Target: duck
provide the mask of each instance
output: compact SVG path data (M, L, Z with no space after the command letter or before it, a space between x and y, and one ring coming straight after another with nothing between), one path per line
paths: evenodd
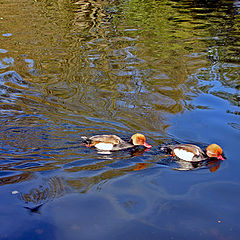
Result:
M96 135L89 137L84 136L80 137L84 140L84 145L88 147L93 147L97 149L97 150L106 151L118 151L126 149L134 148L136 146L143 146L147 149L150 149L152 146L146 142L146 138L143 134L137 133L133 135L129 141L125 141L119 137L115 135Z
M170 154L174 157L177 157L178 159L190 162L198 162L203 161L209 159L213 159L213 158L221 160L225 160L226 159L222 156L223 152L222 148L218 145L214 143L215 144L211 144L204 150L203 150L198 146L191 144L184 144L170 145L162 147L161 149Z

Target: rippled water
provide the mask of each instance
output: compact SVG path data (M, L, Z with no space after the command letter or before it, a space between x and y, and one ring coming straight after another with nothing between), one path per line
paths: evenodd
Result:
M99 1L3 0L0 5L0 131L0 151L1 155L0 170L1 214L0 239L194 239L239 239L239 215L240 179L238 170L240 166L237 150L239 146L240 58L240 1L217 1L140 1L136 0L122 1ZM184 142L196 143L202 146L215 142L223 147L227 160L223 162L213 161L202 164L192 164L174 161L160 151L161 144ZM110 154L101 154L82 145L81 136L97 134L116 134L127 140L137 131L145 134L148 143L154 146L151 150L133 152L127 151Z

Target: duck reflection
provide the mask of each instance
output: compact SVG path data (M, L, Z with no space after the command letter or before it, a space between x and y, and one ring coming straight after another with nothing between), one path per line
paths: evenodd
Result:
M147 167L147 163L137 163L135 169L134 167L133 171L137 171L145 169Z
M222 161L218 159L210 159L212 160L207 160L199 162L189 162L181 160L176 160L175 163L178 166L174 167L173 166L173 170L185 171L196 170L201 168L205 168L209 169L210 172L214 172L218 170Z
M209 169L210 172L214 172L218 170L220 167L221 161L217 159L213 159L215 160L208 160L200 162L189 162L181 160L177 160L175 161L171 160L158 162L158 164L165 167L167 166L174 170L183 171L188 171L200 169ZM149 163L143 162L141 163L136 163L136 166L131 170L135 171L138 171L143 170L148 167L150 167L155 163Z

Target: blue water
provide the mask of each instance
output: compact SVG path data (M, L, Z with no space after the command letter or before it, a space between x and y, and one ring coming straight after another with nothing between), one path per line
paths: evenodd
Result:
M2 27L0 35L0 152L1 156L0 169L0 239L87 239L139 239L225 239L234 240L240 238L239 217L240 179L238 170L240 166L238 155L240 126L239 119L239 75L240 71L239 46L239 1L147 1L108 1L104 2L88 1L10 1L4 0L0 7L0 23ZM81 136L90 136L96 134L116 134L128 140L135 132L142 132L153 147L148 151L126 151L109 154L101 154L82 145ZM194 143L202 147L215 142L221 146L227 159L223 161L216 160L195 164L175 160L161 152L161 146L175 142Z

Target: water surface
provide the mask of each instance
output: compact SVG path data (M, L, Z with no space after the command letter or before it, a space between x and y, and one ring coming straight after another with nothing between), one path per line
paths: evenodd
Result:
M240 38L240 1L137 1L51 1L3 0L0 6L0 112L0 149L1 157L0 168L1 216L0 239L184 239L237 239L240 233L239 222L240 179L238 170L240 166L237 150L239 146L239 87L240 60L239 56ZM215 142L223 147L227 160L223 162L213 161L202 164L191 164L175 161L163 154L160 149L161 145L174 142L185 142L196 143L202 146ZM135 132L142 132L153 147L150 151L124 152L109 154L101 154L82 145L81 136L97 134L116 134L128 140Z

